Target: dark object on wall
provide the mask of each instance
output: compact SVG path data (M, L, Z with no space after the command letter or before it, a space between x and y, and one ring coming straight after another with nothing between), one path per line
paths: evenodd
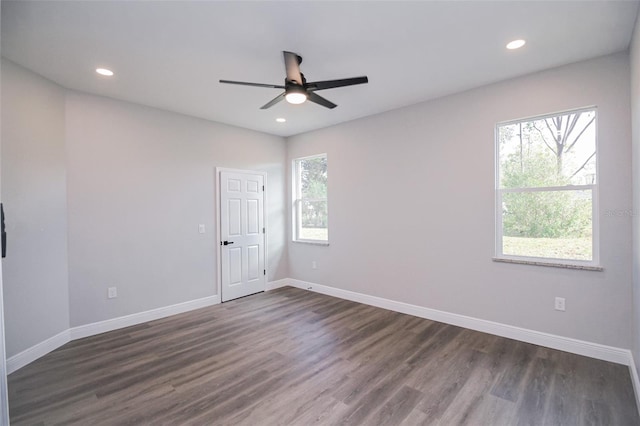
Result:
M0 203L0 226L1 244L2 258L6 258L6 233L5 229L4 212L2 203Z

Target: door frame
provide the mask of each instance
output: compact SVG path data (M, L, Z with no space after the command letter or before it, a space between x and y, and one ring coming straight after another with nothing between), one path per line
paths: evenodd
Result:
M5 334L3 300L4 296L2 270L2 263L0 260L0 425L9 425L10 418L9 414L8 393L7 373L6 362L6 357Z
M267 173L262 171L219 167L215 167L214 187L216 193L214 197L214 206L216 217L216 233L214 241L216 246L216 264L217 268L216 279L217 295L222 304L222 251L220 242L221 228L221 173L224 172L251 174L258 175L262 175L265 189L263 192L263 222L265 230L268 229L267 215L267 202L268 198L267 193L268 189L267 178ZM264 232L264 245L263 250L265 274L265 288L267 287L269 270L268 265L268 233Z

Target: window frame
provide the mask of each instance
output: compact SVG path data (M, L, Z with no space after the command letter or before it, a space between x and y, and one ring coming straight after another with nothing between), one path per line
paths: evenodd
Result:
M599 249L600 243L599 189L600 183L599 156L599 129L598 125L599 115L597 106L583 107L499 122L494 126L495 186L495 254L494 261L500 261L547 266L553 266L592 270L601 270ZM556 186L507 188L500 188L500 151L499 128L503 126L538 120L587 111L593 111L595 115L594 125L595 141L595 184ZM591 190L592 214L592 260L586 260L527 256L503 254L503 214L502 207L503 193L524 193L570 191L584 191Z
M293 198L292 207L292 242L319 245L329 245L329 218L328 188L327 188L327 198L302 198L300 178L301 178L301 170L300 165L302 161L318 158L324 158L327 164L327 186L328 184L328 157L327 153L321 153L307 156L294 158L292 161L292 194ZM327 240L304 239L299 237L301 225L301 206L303 201L325 201L327 208Z

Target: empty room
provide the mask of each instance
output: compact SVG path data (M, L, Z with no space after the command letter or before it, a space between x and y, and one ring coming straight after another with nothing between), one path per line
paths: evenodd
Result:
M2 253L0 291L0 424L20 425L640 425L640 1L1 1L0 184Z

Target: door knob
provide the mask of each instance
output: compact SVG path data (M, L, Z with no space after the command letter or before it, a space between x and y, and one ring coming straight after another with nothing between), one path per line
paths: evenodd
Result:
M230 242L225 240L222 244L226 246L226 245L230 245L235 243L234 242Z

